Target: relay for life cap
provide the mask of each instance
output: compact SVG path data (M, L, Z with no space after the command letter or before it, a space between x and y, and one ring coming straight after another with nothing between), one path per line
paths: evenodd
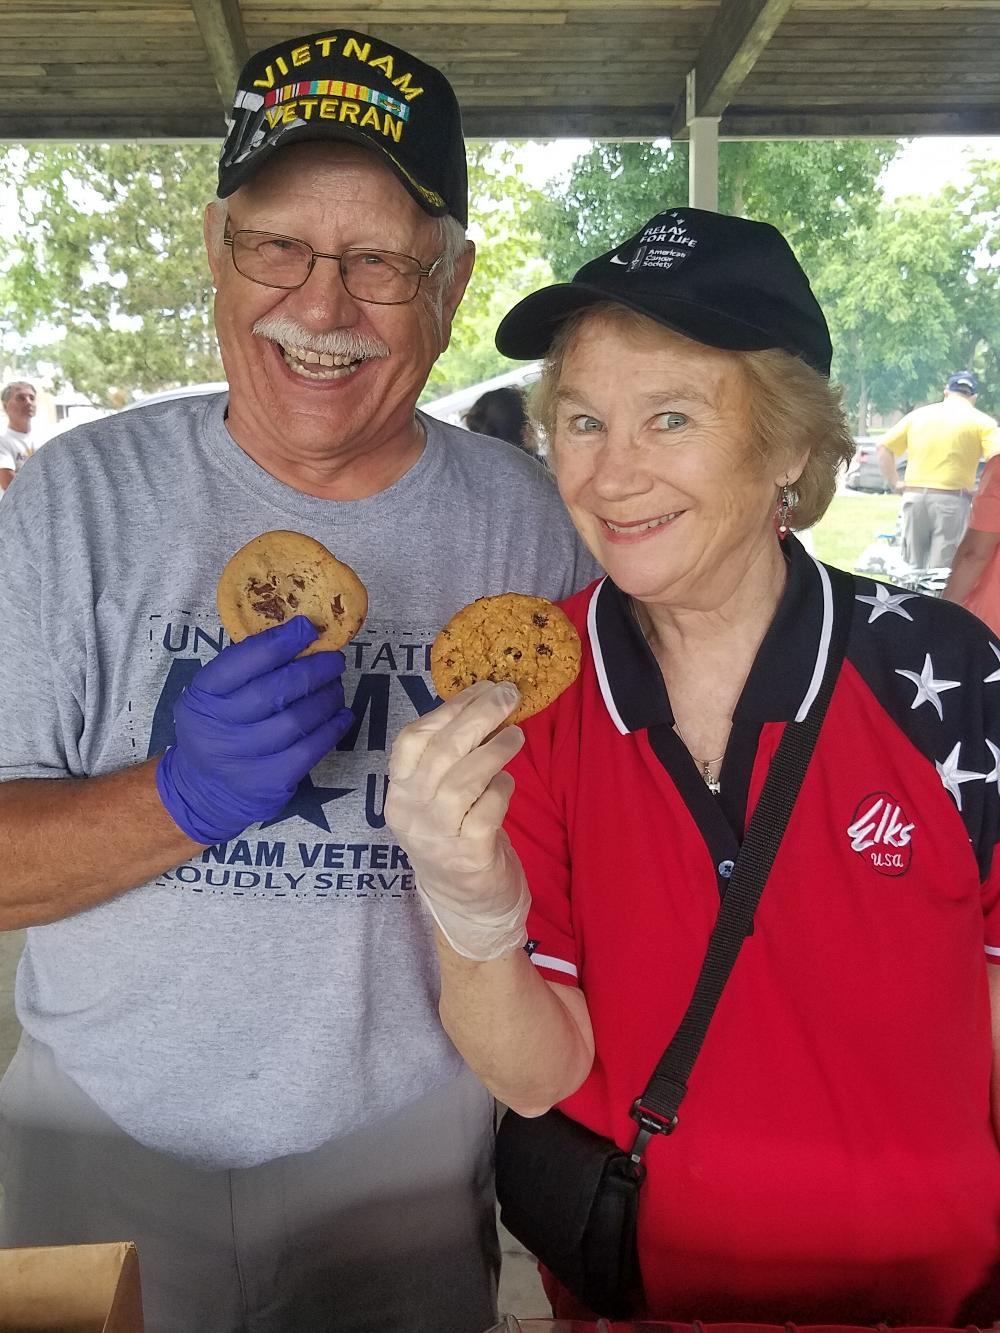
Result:
M501 352L515 358L534 359L545 355L560 324L572 313L601 301L614 300L700 343L735 350L785 349L828 377L833 350L826 321L804 273L784 237L772 225L681 206L655 215L633 238L584 265L569 283L557 284L529 295L507 314L497 330L496 343Z
M398 48L355 31L334 30L288 40L261 51L248 61L239 78L219 166L218 196L227 198L267 162L276 148L308 140L347 140L378 150L406 189L425 211L435 216L450 214L465 226L468 219L467 166L459 105L450 83L440 71Z
M950 391L956 391L969 396L977 396L981 387L977 376L972 371L964 370L950 375L945 386Z

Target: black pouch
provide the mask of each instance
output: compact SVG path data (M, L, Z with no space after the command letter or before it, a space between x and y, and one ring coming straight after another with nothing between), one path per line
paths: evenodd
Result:
M628 1152L553 1109L538 1118L524 1118L508 1110L501 1121L496 1142L496 1189L502 1224L578 1299L597 1315L623 1319L636 1311L641 1295L636 1232L639 1194L644 1168L632 1165Z

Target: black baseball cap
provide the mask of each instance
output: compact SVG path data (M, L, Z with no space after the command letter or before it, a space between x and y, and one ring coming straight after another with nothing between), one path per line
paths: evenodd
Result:
M980 390L980 381L973 371L963 370L949 376L946 385L947 390L961 393L967 396L977 396Z
M253 55L240 74L219 166L218 197L229 197L267 161L276 148L307 140L348 140L377 150L416 202L431 216L453 215L464 227L468 219L467 167L460 111L452 86L440 71L397 47L355 31L333 30L287 40Z
M692 208L678 207L656 214L629 240L584 265L569 283L556 284L527 296L504 317L496 334L498 350L513 358L533 359L546 354L561 323L572 313L602 301L613 301L630 308L700 343L733 350L785 349L828 377L833 353L827 324L806 276L781 232L769 224Z

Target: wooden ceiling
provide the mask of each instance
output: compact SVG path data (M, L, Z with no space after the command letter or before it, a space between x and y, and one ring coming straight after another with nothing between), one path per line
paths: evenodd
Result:
M732 138L1000 133L1000 0L620 0L379 0L342 6L299 0L0 0L0 138L9 141L105 139L220 139L236 74L248 54L291 37L337 28L353 28L411 51L445 70L457 90L468 138L682 137L690 115L721 116L720 134Z

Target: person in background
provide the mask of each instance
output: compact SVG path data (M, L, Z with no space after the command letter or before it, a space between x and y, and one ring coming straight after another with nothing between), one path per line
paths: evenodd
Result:
M854 449L838 393L828 382L832 350L825 319L787 242L768 225L678 206L562 284L530 295L501 322L497 344L510 357L546 357L535 406L551 444L553 473L576 526L608 576L563 604L584 645L580 675L550 706L516 726L501 726L517 701L515 687L479 682L403 730L393 748L386 816L410 856L437 931L445 1028L501 1101L528 1117L553 1108L628 1151L638 1130L630 1111L684 1014L747 829L786 726L809 715L829 665L837 672L828 713L742 950L713 1016L673 1133L651 1138L637 1217L644 1318L686 1323L989 1325L1000 1305L1000 647L981 624L951 605L830 569L810 557L791 531L817 521L835 493L838 470ZM547 1281L558 1318L588 1317L568 1290Z
M34 450L31 437L31 426L37 410L37 399L34 385L24 381L13 381L5 386L0 393L0 401L7 419L7 428L0 432L0 492L5 492L19 469Z
M949 567L967 526L979 462L1000 452L1000 433L994 420L974 407L980 387L976 374L966 370L949 375L942 401L911 411L879 439L878 460L889 487L903 495L901 511L902 558L916 568ZM907 460L905 482L899 481L896 460L905 453Z
M992 458L986 465L972 503L969 525L954 556L948 581L942 593L945 599L961 604L983 621L995 634L1000 635L1000 489L1000 458Z
M535 454L533 427L527 411L523 392L515 386L505 386L483 393L465 414L465 425L472 432L504 440L521 448L526 452Z
M0 929L29 927L15 994L24 1037L0 1088L0 1245L17 1246L132 1239L138 1243L147 1333L374 1333L469 1333L495 1322L498 1255L492 1186L493 1103L440 1026L436 958L406 858L384 823L387 749L399 728L434 705L428 651L440 627L468 601L511 589L561 598L593 577L594 568L548 478L524 455L415 411L472 271L465 153L458 102L442 73L410 53L360 33L340 29L286 40L253 56L241 75L204 230L228 393L149 405L76 429L49 444L5 499L0 532L0 695ZM345 651L300 656L317 631L299 615L236 644L225 642L214 601L217 578L234 551L267 529L293 529L318 539L356 570L368 588L369 619Z

